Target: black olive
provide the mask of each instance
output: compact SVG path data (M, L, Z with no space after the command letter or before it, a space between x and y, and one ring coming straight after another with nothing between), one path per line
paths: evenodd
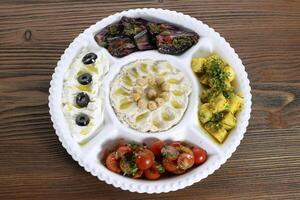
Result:
M96 59L97 59L97 55L96 54L91 52L91 53L86 54L82 59L82 62L85 64L90 64L95 63Z
M76 97L76 104L80 107L86 107L90 101L90 99L88 95L89 94L87 94L83 92L79 93L78 93Z
M85 74L80 75L77 79L80 84L85 85L86 85L92 82L92 75L88 73L83 73Z
M76 124L80 126L84 126L88 125L90 120L88 115L82 113L78 115L77 114L75 121L76 119Z

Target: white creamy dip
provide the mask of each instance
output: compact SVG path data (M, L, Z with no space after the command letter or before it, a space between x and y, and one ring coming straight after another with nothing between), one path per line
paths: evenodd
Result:
M71 133L76 142L82 144L86 142L100 129L103 122L103 99L104 95L102 89L102 83L104 75L108 72L109 66L109 62L107 57L103 51L95 52L97 56L96 62L92 64L87 65L82 62L82 58L89 52L85 48L74 60L67 70L64 77L63 89L62 98L62 104L63 112ZM90 101L86 107L79 107L76 103L76 95L81 92L88 94ZM92 82L87 85L83 85L79 83L77 79L79 75L84 73L88 73L92 75ZM89 123L85 126L80 126L76 124L76 116L81 113L88 115L89 119Z
M179 69L175 68L169 61L145 59L135 61L124 66L119 73L114 79L111 84L110 97L111 103L117 116L122 123L132 128L142 132L155 132L167 130L178 123L181 119L188 105L188 100L191 89L191 83ZM157 95L152 100L148 98L149 87L150 81L138 89L143 92L137 97L133 95L141 78L147 80L155 79L168 85L166 92L162 91L160 87L156 85L150 88L158 88L155 95ZM167 94L168 97L160 104L156 103L157 100L163 92ZM149 106L144 107L139 106L139 101L142 100ZM155 107L153 110L149 104L151 100Z

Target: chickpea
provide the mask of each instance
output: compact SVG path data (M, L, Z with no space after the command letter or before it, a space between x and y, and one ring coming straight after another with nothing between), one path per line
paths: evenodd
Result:
M135 102L137 102L139 99L140 101L141 95L140 93L134 92L132 95Z
M162 106L164 104L165 100L162 98L156 98L155 101L157 103L158 107Z
M156 102L154 101L149 101L148 104L149 111L150 109L152 111L157 109L158 108Z
M154 86L156 85L156 81L155 77L150 77L148 80L149 85Z
M162 92L159 96L165 100L166 101L168 101L170 97L170 94L167 92Z
M169 91L170 89L170 84L169 84L166 82L164 82L161 86L162 91Z
M142 109L146 109L147 107L147 101L143 99L140 99L138 102L138 107Z
M157 77L155 80L157 85L162 85L164 83L164 79L161 77Z
M157 93L155 89L149 89L149 92L148 90L147 95L148 99L150 99L151 100L156 98L157 97Z

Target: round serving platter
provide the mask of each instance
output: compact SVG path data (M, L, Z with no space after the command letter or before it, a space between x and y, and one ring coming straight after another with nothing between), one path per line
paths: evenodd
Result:
M101 180L116 187L133 192L146 193L157 193L173 191L186 187L205 178L219 168L232 154L236 149L243 137L250 117L251 107L251 97L249 81L244 66L232 47L216 32L200 21L187 15L173 11L152 8L150 9L138 9L130 10L115 14L101 20L87 29L76 38L65 51L57 65L50 84L49 108L54 128L62 144L69 154L87 171ZM153 133L142 133L128 127L119 121L113 109L109 98L110 84L113 79L124 65L136 60L148 58L158 60L166 60L181 70L190 81L192 88L187 109L179 123L166 131ZM104 151L112 145L117 140L121 138L132 141L148 143L156 138L163 140L184 141L204 148L208 154L208 159L204 164L193 169L182 175L170 177L153 181L128 178L110 171L101 163L100 159ZM63 81L65 73L69 66L82 49L87 49L94 52L103 51L108 56L110 65L108 73L104 76L102 88L104 96L104 122L101 128L83 145L78 144L73 138L68 126L64 118L62 107L62 103ZM224 143L220 144L216 143L209 134L207 134L199 124L197 114L198 110L199 98L202 88L191 68L191 59L196 56L204 57L216 52L223 59L231 65L236 74L237 84L236 89L243 94L244 100L244 104L243 108L237 117L237 126L233 129ZM198 43L181 55L177 56L162 54L153 50L133 53L122 58L116 58L111 56L107 50L99 46L94 39L95 34L104 27L112 23L120 20L122 16L133 17L140 17L148 20L157 21L165 21L195 31L200 37Z

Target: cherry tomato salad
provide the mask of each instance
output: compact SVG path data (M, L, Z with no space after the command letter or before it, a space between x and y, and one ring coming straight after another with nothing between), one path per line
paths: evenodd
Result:
M132 142L120 141L117 146L104 157L105 166L111 171L130 177L137 179L138 178L145 178L149 180L154 180L158 179L164 175L171 174L175 175L182 174L193 167L203 164L207 159L207 152L200 147L192 146L182 142L165 142L160 140L156 140L149 146Z

